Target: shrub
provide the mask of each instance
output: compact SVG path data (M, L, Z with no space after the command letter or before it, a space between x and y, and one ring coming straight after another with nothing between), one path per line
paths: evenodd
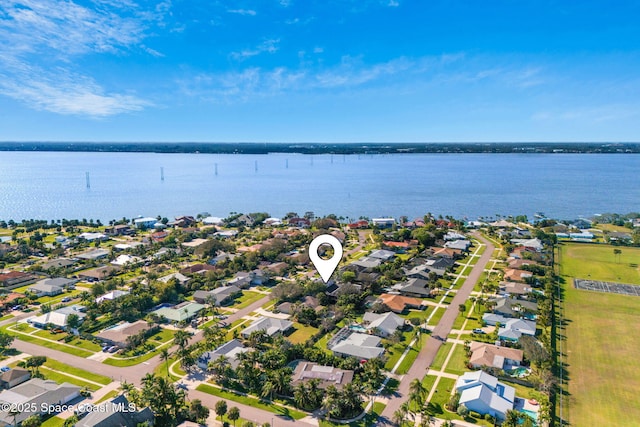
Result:
M479 413L474 411L470 411L469 415L473 418L480 419L482 419L482 415Z

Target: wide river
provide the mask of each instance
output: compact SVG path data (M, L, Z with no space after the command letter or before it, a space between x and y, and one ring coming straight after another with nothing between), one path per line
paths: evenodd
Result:
M640 155L568 154L408 154L386 155L298 155L292 154L246 155L50 152L0 152L0 219L99 219L104 222L124 217L194 215L205 212L223 217L232 212L267 212L274 216L281 216L291 211L301 214L310 210L319 215L332 213L349 218L391 216L421 216L428 212L472 219L483 216L527 214L531 218L535 212L543 212L549 216L566 219L606 212L626 213L640 210ZM89 188L85 177L89 172Z

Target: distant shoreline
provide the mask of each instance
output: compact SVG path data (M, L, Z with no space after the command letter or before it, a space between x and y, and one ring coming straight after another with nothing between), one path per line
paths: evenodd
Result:
M0 142L0 151L47 152L118 152L141 153L181 153L224 154L268 154L273 153L322 154L339 154L343 155L360 154L402 154L425 153L457 154L486 153L513 153L517 154L538 153L560 154L564 153L581 154L640 154L640 143L329 143L200 143L186 142L182 143L98 142Z

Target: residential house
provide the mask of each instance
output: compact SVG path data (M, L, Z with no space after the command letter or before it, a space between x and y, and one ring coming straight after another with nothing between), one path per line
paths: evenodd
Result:
M471 246L471 242L468 240L450 240L452 241L447 241L444 245L445 248L453 249L462 251L463 252L467 252L470 246Z
M488 325L492 326L496 326L498 324L503 325L507 324L505 323L511 319L509 318L498 314L490 313L485 313L482 318L483 322Z
M138 229L148 229L153 228L156 223L157 222L158 222L157 218L149 217L141 217L133 220L134 224L134 226Z
M429 284L427 280L415 278L410 278L404 282L395 285L391 288L401 293L400 294L413 297L420 297L418 298L428 297L432 295L432 291L427 284Z
M193 296L194 300L195 301L200 304L207 304L211 301L215 301L215 305L219 306L223 304L231 298L238 294L242 292L240 288L236 286L230 285L232 286L225 286L219 287L209 291L201 290L196 291Z
M120 225L115 225L111 227L106 227L104 232L108 235L113 236L117 236L128 235L132 233L132 230L130 226L125 224L118 224Z
M523 334L524 335L535 336L536 332L536 322L522 319L508 319L505 323L498 331L498 338L505 341L517 342Z
M71 315L76 315L81 323L85 316L86 317L83 306L75 305L60 308L41 315L32 317L27 319L27 322L32 325L39 328L45 328L49 326L52 326L64 329L67 329L68 320Z
M233 369L237 368L240 362L239 355L246 352L252 351L252 349L244 346L238 339L233 339L222 345L213 351L207 351L198 357L197 362L198 367L204 370L208 370L209 363L213 362L221 357L225 357Z
M381 338L366 334L358 333L348 330L342 329L329 343L329 348L335 355L343 357L355 357L362 360L367 360L382 356L384 349L381 345Z
M175 323L184 322L188 321L197 316L199 312L203 310L205 306L201 304L193 302L186 301L172 307L162 307L152 312L157 316L165 318L169 321Z
M124 395L120 395L107 402L105 402L95 407L84 417L75 424L75 427L135 427L148 424L153 425L155 417L149 406L138 411L134 405L130 404Z
M523 359L523 352L522 350L478 342L471 342L470 347L471 355L468 363L473 367L477 369L484 367L492 367L504 370L510 370L520 365Z
M499 382L497 378L490 375L482 371L476 371L474 372L467 372L458 378L456 385L456 390L460 395L459 403L467 407L470 411L474 411L483 415L488 414L500 420L503 420L507 411L514 409L515 397L515 389L508 385Z
M466 236L463 235L454 231L448 231L443 237L445 241L449 241L462 240L466 239Z
M188 277L178 272L176 273L172 273L168 275L162 277L158 279L159 282L166 283L174 279L177 280L180 285L183 286L187 285L188 283L191 279Z
M29 380L31 376L30 371L24 369L18 368L13 368L0 374L0 389L9 389L14 387Z
M505 298L500 298L490 301L496 303L492 311L497 314L507 317L514 318L520 318L535 319L537 311L537 303L532 301L522 300L510 297L503 297Z
M408 242L384 241L382 245L384 248L395 251L397 253L404 253L409 249L410 245Z
M15 305L16 301L18 300L26 297L26 295L21 293L12 292L8 294L1 293L3 294L0 294L0 310Z
M534 239L511 239L511 243L515 245L522 246L526 248L532 249L538 252L542 251L543 247L542 241L541 240L537 238L532 238Z
M37 283L30 286L27 291L34 294L38 297L47 296L53 296L61 294L63 291L63 287L50 284L41 283Z
M359 221L352 223L348 224L347 226L351 229L361 229L368 228L369 226L369 222L365 220L359 220Z
M94 250L87 251L83 253L81 253L75 256L77 258L87 260L96 260L105 258L109 256L110 252L109 250L103 249L92 249Z
M5 288L11 289L26 285L34 282L38 279L33 274L15 271L11 271L6 273L0 273L0 287Z
M208 262L208 264L213 265L217 265L222 262L228 260L232 260L234 259L236 255L235 254L231 254L221 251L215 257L211 258Z
M295 218L291 218L287 221L289 225L301 228L309 228L311 224L310 220L306 218L302 218L296 217Z
M502 281L504 282L500 282L499 287L500 293L505 294L512 296L522 296L533 292L533 288L529 285L524 283L514 282L506 282Z
M197 223L196 219L192 216L179 216L181 217L176 217L174 221L168 223L169 226L184 228L190 227L196 224Z
M218 269L214 266L206 264L195 264L184 268L180 270L180 273L186 275L193 275L198 274L203 275L210 271L214 271Z
M375 226L381 228L390 228L394 226L396 222L394 218L372 218L371 223Z
M422 300L417 298L408 297L400 295L394 294L388 294L386 293L379 296L379 301L386 305L391 311L398 314L403 313L408 309L414 308L415 309L421 309L426 308Z
M370 312L366 312L363 317L363 326L373 334L383 337L388 337L392 335L400 328L404 327L404 319L393 312L389 312L381 314Z
M130 255L124 254L118 256L112 261L109 263L115 266L124 266L138 263L142 261L142 259L138 257Z
M114 345L121 348L126 348L128 344L127 340L131 337L139 334L144 331L151 329L151 325L147 322L143 320L139 320L133 323L125 322L101 331L100 333L96 334L96 337L105 343L110 345Z
M374 258L367 256L359 259L351 263L349 266L353 266L357 271L370 270L374 269L381 265L383 261L379 258Z
M354 371L340 369L330 366L323 366L312 362L304 361L299 361L292 375L292 386L302 382L306 382L313 379L317 379L320 380L319 387L325 389L331 385L335 386L338 390L342 389L344 385L353 381Z
M226 282L228 286L236 286L242 289L247 288L251 286L257 286L261 285L266 281L266 277L263 271L259 270L255 270L250 272L243 272L243 271L236 273L234 277Z
M106 300L113 300L129 294L131 292L124 290L114 290L97 297L95 300L96 303L99 304Z
M268 265L264 268L269 272L278 276L282 276L287 270L289 267L288 263L282 262L277 262Z
M533 277L533 273L529 272L529 271L510 268L506 268L503 276L505 280L510 281L521 282L525 282L529 278Z
M45 271L46 271L52 268L67 268L75 264L74 260L67 258L57 258L52 260L41 263L40 268Z
M78 239L88 241L86 242L104 241L109 240L109 237L105 234L98 232L85 232L78 235Z
M253 331L264 331L269 336L273 336L279 334L283 334L293 327L293 322L287 320L261 316L241 332L243 337L249 337Z
M515 258L511 258L507 260L508 262L508 267L512 269L521 269L523 266L528 265L537 265L538 263L537 261L529 259Z
M224 224L224 219L219 217L209 216L201 220L204 225L207 225L220 226Z
M190 241L182 243L182 246L190 248L196 248L209 241L207 240L209 239L197 238Z
M370 258L383 260L381 261L385 262L383 261L388 261L392 259L396 256L395 252L387 250L385 250L379 249L381 250L376 250L371 252L368 256Z
M5 390L0 393L0 403L2 406L7 405L15 405L19 407L33 409L33 411L19 411L15 416L9 411L0 411L0 425L7 426L20 425L24 420L33 415L40 415L44 413L43 409L53 405L61 405L66 404L80 397L80 393L81 387L67 383L58 384L50 380L44 380L37 378L33 378L8 390Z

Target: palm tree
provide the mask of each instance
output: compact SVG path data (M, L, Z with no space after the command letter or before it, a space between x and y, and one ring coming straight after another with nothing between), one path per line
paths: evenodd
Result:
M399 426L402 426L408 415L407 408L403 406L405 405L401 405L399 409L395 411L392 417L392 419L393 423Z
M169 377L169 367L168 363L170 356L170 354L167 348L162 348L160 352L160 360L165 362L166 367L167 377Z
M518 427L519 423L521 417L519 412L514 410L508 410L505 414L505 420L503 423L503 427Z
M184 330L178 330L174 335L174 342L182 351L185 348L191 335L192 334Z
M216 382L220 383L223 379L227 377L227 373L228 373L231 366L228 358L224 356L220 356L215 360L209 362L208 369L214 372L216 378Z
M263 398L269 397L269 400L273 401L273 394L275 390L276 386L274 381L273 378L269 377L263 384L262 386L261 395Z
M414 402L418 408L422 406L426 397L426 390L419 378L416 378L410 382L410 401Z

